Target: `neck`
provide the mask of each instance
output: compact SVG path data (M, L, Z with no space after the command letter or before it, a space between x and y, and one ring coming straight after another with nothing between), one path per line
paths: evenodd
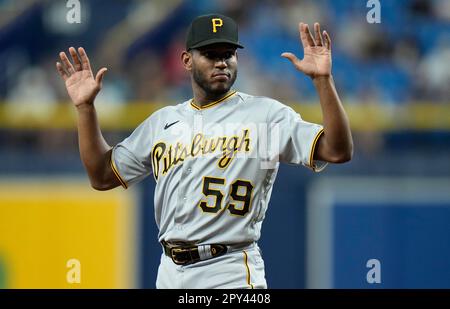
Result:
M208 93L206 92L201 88L196 85L193 85L193 95L194 93L193 102L194 104L200 107L202 107L212 102L219 100L227 95L232 91L231 89L225 92L217 94Z

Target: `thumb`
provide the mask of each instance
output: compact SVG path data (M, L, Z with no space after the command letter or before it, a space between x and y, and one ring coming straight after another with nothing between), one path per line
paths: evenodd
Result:
M287 52L285 52L281 54L281 56L289 60L294 64L295 64L299 62L299 60L293 53Z
M296 57L293 53L287 52L285 52L281 54L281 56L291 61L295 67L299 70L301 70L302 66L302 61Z
M101 69L97 72L95 80L99 86L102 82L104 76L108 69L104 67L104 68Z

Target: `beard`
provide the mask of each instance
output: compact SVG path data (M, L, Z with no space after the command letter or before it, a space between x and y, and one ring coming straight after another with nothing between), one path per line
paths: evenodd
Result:
M230 70L230 79L226 82L222 82L212 83L208 81L208 77L200 70L193 66L193 78L196 84L209 96L215 97L227 93L230 89L234 83L237 77L237 69L233 70Z

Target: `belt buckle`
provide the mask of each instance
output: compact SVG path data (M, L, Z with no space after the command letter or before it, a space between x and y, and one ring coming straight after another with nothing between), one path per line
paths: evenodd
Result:
M186 249L180 248L170 248L170 254L172 259L174 263L178 265L182 265L186 264L186 261L183 261L177 260L176 255L176 253L184 252L182 251Z

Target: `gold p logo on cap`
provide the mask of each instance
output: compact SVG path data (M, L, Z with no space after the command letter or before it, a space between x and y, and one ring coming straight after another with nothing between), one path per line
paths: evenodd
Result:
M215 34L217 31L217 27L222 27L223 25L223 20L220 18L214 18L210 21L212 21L213 31Z

